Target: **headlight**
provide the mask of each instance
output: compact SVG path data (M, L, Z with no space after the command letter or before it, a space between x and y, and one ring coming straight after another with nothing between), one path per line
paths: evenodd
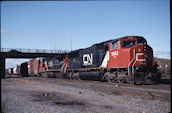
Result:
M144 62L142 62L141 65L144 65Z

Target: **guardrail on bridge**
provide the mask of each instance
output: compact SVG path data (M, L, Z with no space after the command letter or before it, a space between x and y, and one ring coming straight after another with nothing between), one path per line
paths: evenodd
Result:
M61 50L52 50L38 49L25 49L11 48L1 48L1 51L0 52L16 52L29 53L69 53L69 51Z

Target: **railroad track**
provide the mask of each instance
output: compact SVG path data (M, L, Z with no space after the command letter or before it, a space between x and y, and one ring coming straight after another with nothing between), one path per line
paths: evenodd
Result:
M76 88L93 90L94 91L106 93L110 95L120 95L124 97L129 97L145 99L151 99L163 101L171 101L170 94L171 96L170 85L166 85L166 87L164 87L164 84L152 85L139 85L141 86L136 85L119 83L112 83L95 81L71 80L62 79L48 78L34 77L30 77L28 78L23 78L21 79L25 79L29 81L37 81L45 83L49 83L54 85L64 87L64 90L67 86L68 88L66 89L72 90L72 87Z

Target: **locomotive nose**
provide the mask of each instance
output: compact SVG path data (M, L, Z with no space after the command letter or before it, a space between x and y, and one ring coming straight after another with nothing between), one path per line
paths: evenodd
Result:
M153 61L153 51L151 47L147 45L146 44L144 48L147 50L144 51L145 55L146 63L148 65L152 65Z

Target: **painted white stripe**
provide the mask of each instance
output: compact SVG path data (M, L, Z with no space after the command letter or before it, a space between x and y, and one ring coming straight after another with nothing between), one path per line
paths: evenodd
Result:
M133 49L133 55L134 57L133 58L128 65L129 67L130 65L133 61L135 58L135 49Z
M109 51L107 51L102 63L100 67L107 67L107 66L109 59Z
M45 60L45 67L47 67L46 70L48 70L47 60L46 62Z

